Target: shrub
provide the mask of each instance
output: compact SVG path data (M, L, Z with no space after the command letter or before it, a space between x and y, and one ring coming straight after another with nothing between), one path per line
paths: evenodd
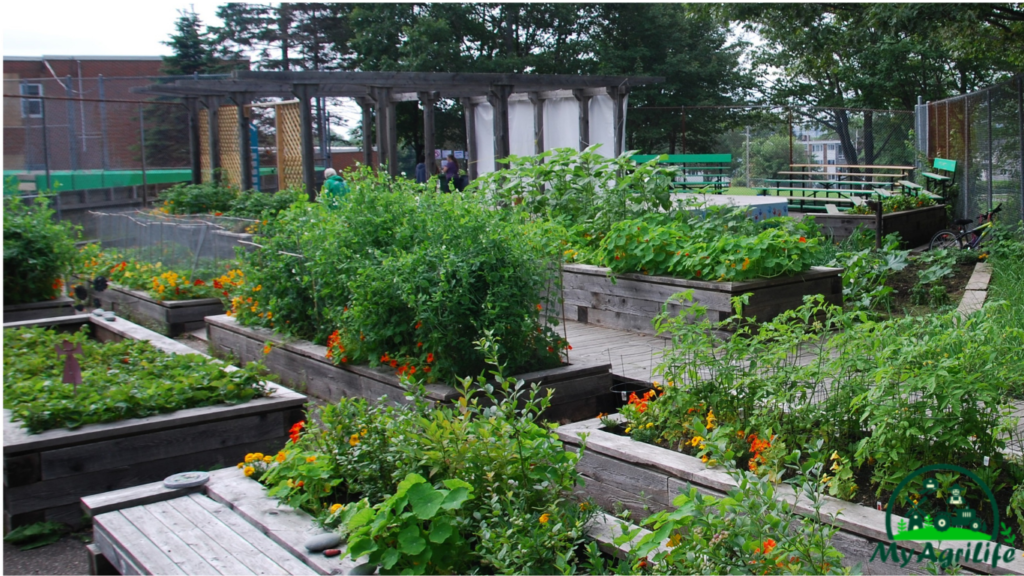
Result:
M54 211L50 209L45 198L37 198L30 204L17 197L4 197L4 304L19 304L53 299L61 295L65 276L70 273L76 262L78 253L75 247L75 241L80 229L67 223L54 221Z
M338 205L297 204L261 229L264 235L257 241L266 248L242 256L247 286L232 308L242 324L269 326L279 332L328 344L335 363L389 364L393 369L432 380L480 372L485 360L471 343L490 331L498 341L500 359L516 372L558 365L560 352L567 344L540 319L546 293L552 294L557 275L535 227L460 194L418 196L366 169L350 178L351 192Z
M163 203L160 209L163 213L174 214L191 214L224 213L230 210L239 193L236 189L223 186L217 183L189 184L182 183L171 187L160 193L159 198Z
M269 193L252 190L242 192L232 201L229 209L225 212L227 216L250 219L265 219L272 218L296 202L305 201L309 198L303 189L289 188L273 193Z

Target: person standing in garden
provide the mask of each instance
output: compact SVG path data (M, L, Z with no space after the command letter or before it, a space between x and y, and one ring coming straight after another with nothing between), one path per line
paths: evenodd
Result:
M453 185L461 192L462 188L458 187L459 169L458 163L453 154L449 154L447 157L447 161L445 165L445 179L448 185L446 189Z
M428 176L427 169L425 163L425 159L423 155L419 155L417 159L417 164L415 170L415 181L420 184L424 184L428 181Z
M349 193L350 189L348 185L335 169L331 168L327 168L324 173L325 177L324 185L320 194L324 198L335 200L341 200Z

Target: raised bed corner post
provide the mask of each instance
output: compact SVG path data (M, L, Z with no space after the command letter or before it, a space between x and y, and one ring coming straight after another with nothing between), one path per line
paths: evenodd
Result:
M299 101L303 179L310 202L315 202L317 194L315 176L313 130L313 118L310 99L319 86L315 84L293 84L293 92Z
M867 203L868 207L874 210L875 218L875 246L876 250L880 250L882 246L883 228L883 205L881 200L869 200Z
M231 98L235 103L237 108L237 114L241 176L241 189L244 191L253 189L252 156L250 139L249 114L248 106L252 100L252 95L248 92L235 92Z
M192 184L202 184L200 130L198 116L198 103L197 98L193 97L185 98L185 105L188 110L190 158L190 164L192 175Z
M434 118L435 104L437 100L437 92L419 92L418 97L423 107L424 136L423 137L424 153L424 162L428 178L436 173L436 168L433 159L433 155L435 147L435 122Z
M491 85L487 98L493 108L494 158L494 170L498 169L499 160L507 158L510 153L509 118L509 107L508 103L513 87L509 85Z
M585 150L589 146L590 138L589 104L591 96L587 95L583 89L572 89L573 95L578 102L579 110L579 142L578 147L581 152Z

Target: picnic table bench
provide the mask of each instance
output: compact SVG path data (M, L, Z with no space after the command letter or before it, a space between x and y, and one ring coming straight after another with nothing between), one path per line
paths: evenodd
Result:
M209 483L195 488L168 490L160 482L81 498L84 511L93 517L94 543L90 551L94 571L101 573L112 568L123 574L182 574L195 575L218 574L293 574L297 575L371 573L373 568L339 556L329 558L318 552L308 552L303 545L309 538L321 532L305 512L278 505L278 500L266 496L261 484L245 477L236 467L211 472Z
M732 169L732 154L669 154L666 158L659 160L659 164L676 167L678 174L676 181L672 184L672 188L693 189L710 187L719 195L729 184L729 179ZM657 155L635 155L631 158L638 163L647 162L659 157Z
M920 175L939 186L942 198L947 200L949 191L955 176L956 162L957 161L939 158L935 158L933 162L933 169L937 172L924 172Z

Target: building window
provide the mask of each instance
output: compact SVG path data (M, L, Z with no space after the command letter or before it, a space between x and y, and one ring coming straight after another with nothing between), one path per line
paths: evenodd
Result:
M30 118L42 118L42 101L38 99L22 98L21 102L22 106L22 116ZM20 84L20 94L23 96L42 96L42 84Z
M834 144L828 144L828 150L831 151L835 151L836 147L836 145Z
M827 161L828 166L829 165L835 165L836 161L831 159Z
M824 147L820 144L814 144L812 148L813 150L813 152L821 152L823 148Z

